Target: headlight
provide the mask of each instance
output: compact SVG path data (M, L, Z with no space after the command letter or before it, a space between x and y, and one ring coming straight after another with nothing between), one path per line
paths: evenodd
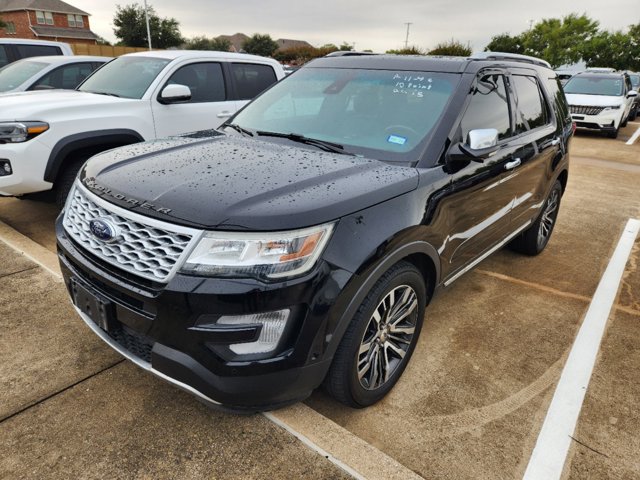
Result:
M213 276L238 277L253 277L261 279L276 279L303 274L312 268L324 249L333 229L333 223L295 231L254 233L230 232L208 232L200 241L183 266L182 271L188 273L194 273Z
M42 122L0 122L0 143L17 143L24 142L48 130L50 126L46 123Z
M617 110L621 108L621 105L614 105L612 106L608 106L604 107L604 109L605 111L610 110Z

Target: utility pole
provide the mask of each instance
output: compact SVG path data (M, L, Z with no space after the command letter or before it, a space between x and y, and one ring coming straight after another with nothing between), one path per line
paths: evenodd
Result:
M151 37L150 28L149 15L148 13L147 0L144 0L145 16L147 33L148 41L148 47L151 52L152 49Z
M409 48L408 47L408 42L410 25L412 25L412 22L409 22L405 23L405 24L407 28L406 31L405 45L405 49Z

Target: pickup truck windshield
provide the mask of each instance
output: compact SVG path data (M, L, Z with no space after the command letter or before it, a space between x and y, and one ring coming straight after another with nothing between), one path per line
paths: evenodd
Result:
M458 74L409 71L336 69L325 69L309 67L301 69L277 84L250 104L233 119L233 124L253 132L269 132L273 134L291 134L341 145L346 153L352 153L382 160L406 162L416 160L416 149L426 141L442 114L460 78Z
M86 92L102 94L133 99L141 99L151 84L158 75L171 60L167 59L146 57L124 56L111 61L98 70L79 86L78 90Z

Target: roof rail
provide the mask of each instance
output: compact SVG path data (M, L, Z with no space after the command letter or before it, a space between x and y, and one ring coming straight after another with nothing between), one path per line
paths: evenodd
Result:
M512 53L494 52L479 52L472 55L470 58L477 60L500 60L520 62L542 66L547 68L551 68L551 65L547 62L536 57Z
M347 51L334 51L324 56L327 57L332 57L353 56L358 56L375 55L379 55L379 54L371 52L367 52Z

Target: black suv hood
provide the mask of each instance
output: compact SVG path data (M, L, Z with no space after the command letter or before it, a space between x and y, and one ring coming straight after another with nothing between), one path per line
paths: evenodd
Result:
M218 135L212 138L180 137L142 143L105 152L90 160L81 174L83 184L108 201L141 214L188 226L234 230L284 230L320 224L360 210L415 189L418 183L418 174L414 168L392 166L379 161L332 153L237 136Z

